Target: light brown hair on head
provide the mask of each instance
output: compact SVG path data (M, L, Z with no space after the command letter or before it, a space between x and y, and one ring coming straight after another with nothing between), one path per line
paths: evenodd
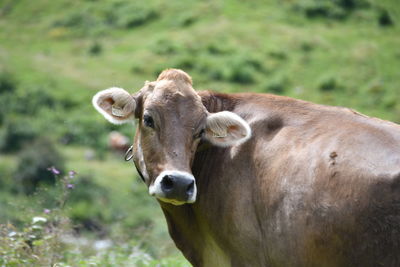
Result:
M185 72L181 70L177 69L166 69L158 76L157 81L164 80L168 80L181 81L189 84L192 85L192 80L190 76Z

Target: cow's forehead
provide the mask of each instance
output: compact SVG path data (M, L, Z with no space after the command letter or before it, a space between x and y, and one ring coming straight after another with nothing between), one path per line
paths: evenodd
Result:
M202 123L204 118L207 116L207 111L201 100L201 98L194 89L190 85L181 83L171 80L161 80L163 81L152 82L154 86L151 91L150 90L144 100L143 111L147 111L156 112L158 118L165 122L176 123L177 121L193 128L197 125Z
M160 80L162 81L157 81L153 90L153 94L158 97L162 97L166 95L174 95L181 96L194 97L198 98L197 94L194 90L189 84L181 82L182 81L166 80Z
M168 80L160 80L162 81L153 82L153 87L150 93L146 98L146 106L153 105L153 104L160 105L167 105L172 102L173 103L179 103L182 105L195 105L197 106L201 104L201 98L191 86L187 84L178 81Z

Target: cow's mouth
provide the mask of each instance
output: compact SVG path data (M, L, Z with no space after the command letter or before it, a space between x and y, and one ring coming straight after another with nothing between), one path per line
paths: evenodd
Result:
M180 201L172 199L165 198L159 197L157 199L163 202L175 205L176 206L180 206L188 203L189 202Z

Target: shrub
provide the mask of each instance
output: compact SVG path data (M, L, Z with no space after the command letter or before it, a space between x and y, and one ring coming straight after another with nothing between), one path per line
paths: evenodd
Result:
M68 249L63 239L67 236L72 236L72 230L69 218L66 217L64 208L70 191L66 185L70 185L67 177L58 180L57 187L59 193L52 199L53 209L45 209L40 211L26 210L26 207L22 207L27 215L23 225L19 228L9 224L4 225L0 224L0 266L65 266L60 263L66 259ZM58 177L58 171L53 167L51 175Z
M250 67L237 64L232 66L228 75L228 80L235 83L244 84L249 84L254 82L255 81L253 71Z
M22 114L31 116L37 114L38 111L45 107L52 109L56 106L56 102L50 94L46 88L40 87L36 87L34 88L24 88L19 91L8 92L8 91L1 94L0 101L0 123L2 122L11 116L15 116L15 114Z
M333 1L336 5L346 10L353 11L351 10L366 8L370 7L368 0L336 0L334 1Z
M225 45L227 44L222 44L219 42L211 42L213 43L209 43L206 47L207 52L213 55L221 55L229 53L230 48Z
M178 44L169 39L162 38L157 40L150 46L151 51L159 55L170 55L178 53L178 51L182 50L182 47Z
M315 43L309 42L303 42L300 44L300 48L302 51L307 53L313 51L316 47Z
M293 5L294 10L304 13L305 16L309 18L319 18L339 20L345 19L355 11L361 9L365 9L371 7L367 0L306 0L302 0Z
M120 3L114 6L114 10L111 16L114 17L116 25L121 28L132 28L143 25L155 19L159 16L158 12L148 4L143 4L139 5L138 2L126 2L124 3Z
M58 219L57 226L56 228L46 217L40 216L33 216L31 222L25 224L25 227L21 230L11 225L0 225L0 266L57 266L56 262L59 262L62 258L63 250L66 248L61 245L61 233L65 234L61 225L65 225L67 223Z
M187 266L186 261L173 258L165 258L160 262L154 259L147 251L145 234L141 232L143 240L137 241L127 239L126 229L117 236L117 240L104 239L98 240L94 239L92 235L81 235L74 227L68 215L77 203L90 202L85 211L90 213L94 203L100 198L104 198L105 188L99 189L90 177L75 177L75 172L70 172L66 175L56 175L57 184L52 190L58 193L46 198L46 208L37 210L23 208L25 219L20 227L16 227L10 224L0 224L0 266L124 266ZM38 202L42 202L42 192L33 198ZM100 203L99 211L106 203Z
M88 52L91 55L97 55L101 54L102 50L102 45L97 42L95 42L89 47Z
M379 25L383 27L388 26L392 26L394 23L388 11L384 9L380 9L378 13L378 21Z
M74 180L74 189L70 192L69 201L69 208L68 214L72 221L85 229L98 231L102 229L102 224L106 220L108 215L105 212L104 206L108 205L109 200L106 188L103 187L94 182L93 177L89 176L82 176Z
M199 56L196 61L195 68L198 73L202 73L200 75L206 79L210 79L216 81L220 81L224 79L225 74L227 71L227 67L223 64L221 64L221 61L215 60L210 59L212 58ZM190 57L188 60L189 60L190 63Z
M20 190L26 194L30 194L34 192L40 184L54 184L55 180L54 175L49 169L49 167L56 166L59 171L64 170L64 160L60 154L59 154L54 145L49 139L40 137L20 152L19 161L14 174L14 178Z
M142 2L128 1L111 1L107 3L100 5L96 3L90 3L82 4L81 8L68 13L63 17L55 19L51 26L53 29L64 28L73 28L73 31L79 35L91 33L96 34L104 32L104 30L112 28L123 28L128 29L140 26L150 22L159 17L159 14L156 9L147 3L145 4L139 4Z
M0 132L0 152L14 152L18 151L27 143L32 141L39 136L39 133L31 119L25 118L20 118L16 116L13 116L8 118L8 119L5 123Z
M261 71L264 71L264 67L261 62L250 55L238 55L234 57L229 56L223 56L219 57L207 55L205 56L199 55L195 61L194 69L198 72L210 79L217 81L222 81L241 84L250 84L255 82L256 78L256 74Z
M9 93L15 91L16 87L17 87L17 83L14 77L11 73L5 72L1 72L0 75L0 94L7 92Z
M102 120L93 120L93 117L89 115L80 116L77 114L70 113L72 115L65 118L63 127L60 130L59 136L61 136L61 139L64 144L71 144L69 143L84 145L99 148L106 148L106 144L101 142L104 138L103 138L108 131L109 127L113 126Z
M16 113L30 115L36 114L39 110L45 107L51 109L52 109L56 106L56 102L52 95L49 93L48 88L42 87L35 87L31 88L24 88L24 92L16 96L10 101L13 106L9 109Z
M302 7L304 11L303 11L306 16L306 17L311 18L318 18L316 17L322 18L339 19L337 20L343 19L348 15L346 11L337 6L334 2L330 1L307 1L305 5Z
M327 76L328 77L323 77L320 81L318 86L319 90L324 91L331 91L336 90L341 88L341 87L338 82L336 78L335 77Z
M289 85L289 81L288 78L284 76L280 76L267 82L267 83L264 87L264 91L268 93L278 94L282 94L285 93L286 90Z
M284 51L270 51L269 53L268 51L268 56L274 59L280 60L283 61L288 59L288 56L286 52Z
M86 9L80 9L66 14L64 18L60 19L58 19L52 23L54 27L77 28L80 28L95 24L95 17L92 16L94 15L88 14L89 9L84 8Z
M323 91L330 91L334 90L337 86L337 84L336 79L332 78L328 78L330 79L327 79L321 82L320 86L319 84L319 89Z
M177 17L176 24L179 26L183 27L187 27L193 24L198 20L198 16L192 12L186 12L188 11L184 12L179 16Z
M228 62L228 70L225 79L231 82L242 84L250 84L255 82L255 73L263 70L263 65L259 60L247 55L239 55Z
M174 65L175 69L176 68L182 69L188 71L192 70L195 66L196 62L194 57L188 54L185 54L185 55L178 57Z
M12 174L14 170L14 166L10 166L9 162L0 162L0 187L2 192L13 192L14 190L14 182L12 178Z
M133 74L141 74L145 73L145 69L143 65L139 63L134 63L131 68L130 71Z

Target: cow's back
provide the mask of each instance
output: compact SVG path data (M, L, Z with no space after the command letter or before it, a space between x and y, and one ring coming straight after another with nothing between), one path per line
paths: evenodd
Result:
M261 108L253 116L249 115L249 109L245 109L254 130L254 159L261 204L257 212L264 222L263 226L269 254L271 261L284 266L288 264L308 266L339 266L352 265L375 266L382 264L393 266L400 264L400 198L400 126L391 123L367 117L347 109L322 106L290 100L287 107L277 103L263 105L265 109L264 117L259 115Z
M244 94L236 96L231 110L244 118L250 124L253 134L251 139L238 147L224 148L201 146L194 160L193 171L198 186L199 196L195 204L183 207L167 207L176 213L175 218L186 215L186 221L179 220L186 232L182 232L169 220L171 234L178 246L196 266L213 265L212 257L217 265L222 261L233 266L393 266L400 264L400 185L400 126L391 123L367 117L347 109L322 106L288 98L263 95ZM188 243L196 244L195 248L189 249ZM188 234L193 242L187 239Z

